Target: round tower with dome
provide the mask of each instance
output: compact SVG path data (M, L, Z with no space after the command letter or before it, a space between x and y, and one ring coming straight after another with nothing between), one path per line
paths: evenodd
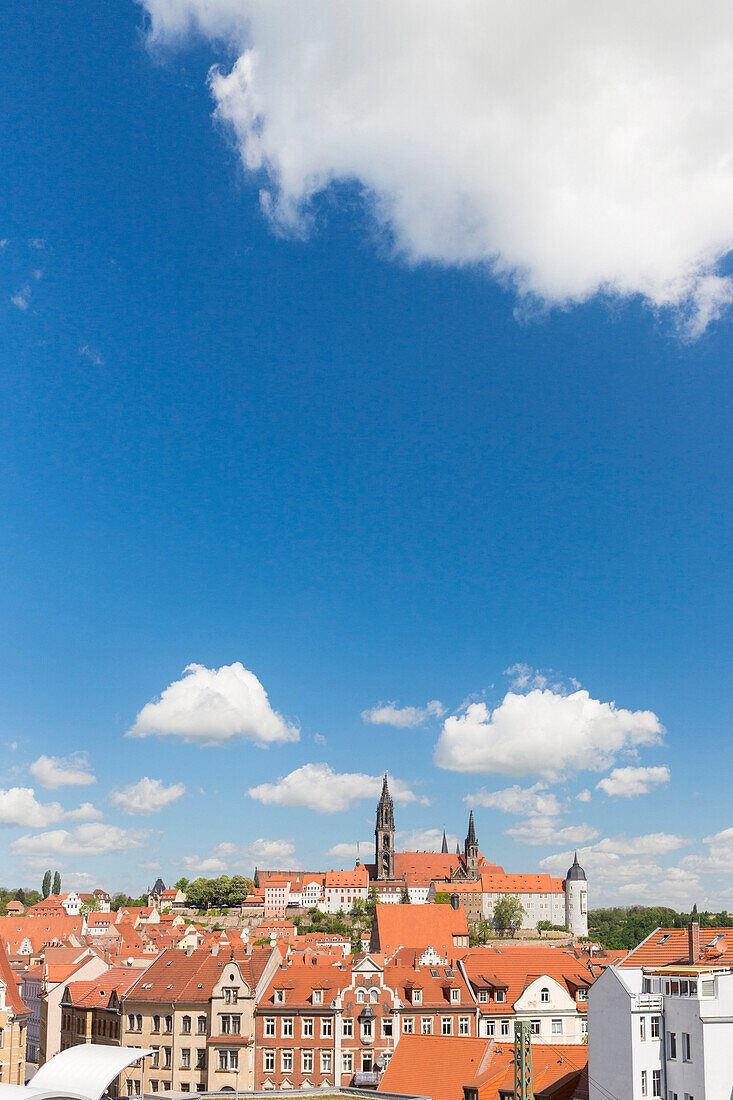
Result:
M588 937L587 877L584 869L580 866L576 850L573 864L568 870L565 881L566 926L576 937Z

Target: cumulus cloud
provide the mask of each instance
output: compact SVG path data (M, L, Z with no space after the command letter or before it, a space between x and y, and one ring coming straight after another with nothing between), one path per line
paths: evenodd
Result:
M588 803L592 800L591 790L587 789L582 790L575 796L577 801L584 803Z
M181 679L170 684L162 693L160 698L145 705L126 736L143 738L149 736L172 737L203 746L221 745L242 738L251 740L263 747L276 743L298 741L298 728L273 709L263 686L254 674L236 662L213 670L197 663L187 666Z
M265 804L304 807L323 813L331 813L347 810L354 801L365 799L378 799L381 792L383 777L357 773L336 773L326 764L307 764L272 783L265 783L252 788L247 792L250 797ZM427 805L429 800L418 796L401 780L389 779L390 791L396 800L403 802L417 802Z
M186 791L185 785L181 783L176 783L166 786L161 780L144 777L137 781L110 793L110 799L113 804L128 814L146 816L151 815L158 812L182 797Z
M563 813L563 807L555 794L548 792L545 784L539 782L528 788L522 788L518 785L495 791L480 790L466 797L464 801L470 805L497 809L510 814L539 814L547 816Z
M0 826L17 826L35 828L42 828L65 820L90 820L101 816L98 810L88 802L73 811L66 811L59 802L43 803L38 802L33 788L13 787L5 790L0 790Z
M395 703L379 704L372 708L362 711L362 718L364 722L372 724L384 724L399 728L412 728L420 725L430 717L440 717L445 713L445 709L439 701L433 699L423 707L399 706Z
M396 842L399 850L408 851L439 852L442 845L443 831L436 828L431 829L418 829L405 832L397 832L396 837ZM459 841L457 836L451 833L447 833L446 838L449 851L454 852Z
M439 767L455 771L495 773L517 776L536 774L549 779L557 779L575 770L601 770L610 767L619 751L660 744L665 729L652 711L631 711L616 707L615 703L595 701L585 689L564 696L549 690L535 689L524 695L509 692L492 713L483 702L469 704L464 713L447 718L435 749L434 760Z
M654 788L667 784L670 779L670 771L667 766L645 767L630 767L614 768L609 776L605 777L597 784L595 788L611 796L629 798L649 793Z
M49 790L55 790L63 787L92 785L96 782L87 753L78 752L65 757L57 757L42 755L30 765L29 769L32 775L40 785Z
M23 312L27 311L30 305L31 299L31 289L29 284L25 284L21 289L14 294L10 296L11 303L18 309Z
M372 857L374 848L374 841L372 840L357 842L345 842L337 843L326 851L325 855L339 861L355 860L359 856L362 862L367 861Z
M49 860L71 858L91 858L101 855L123 851L127 849L141 847L147 839L147 832L125 829L118 826L98 823L90 823L77 826L71 830L61 829L21 836L12 842L11 849L14 854L25 857L30 864L43 863Z
M656 307L675 307L690 317L690 332L697 333L731 303L733 288L718 266L733 243L733 165L728 154L733 97L733 11L713 0L695 6L680 0L652 0L641 9L627 0L609 6L570 1L562 6L502 3L498 0L403 0L398 5L385 0L299 0L143 0L152 20L151 41L178 40L192 31L227 45L238 57L230 70L214 69L209 81L218 118L230 128L246 171L262 181L261 206L277 224L301 233L308 230L316 196L345 181L356 186L377 222L389 229L396 252L410 261L479 266L548 304L580 302L595 294L643 297Z
M190 872L201 876L228 874L244 869L251 872L258 863L283 869L297 870L301 864L292 856L295 850L294 841L287 839L275 839L259 838L247 844L237 844L230 842L223 842L215 846L203 858L196 855L182 857L182 865Z
M506 830L506 834L518 841L532 845L545 845L564 843L573 845L584 844L598 836L598 830L587 824L571 825L560 827L556 818L552 816L532 815L526 820Z

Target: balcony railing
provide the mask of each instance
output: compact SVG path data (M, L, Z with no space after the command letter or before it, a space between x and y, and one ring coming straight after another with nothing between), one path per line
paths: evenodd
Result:
M663 999L661 994L645 993L632 996L632 1011L657 1011L661 1012L663 1007Z

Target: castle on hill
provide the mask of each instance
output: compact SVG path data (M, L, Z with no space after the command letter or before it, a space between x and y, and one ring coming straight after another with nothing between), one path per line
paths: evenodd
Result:
M502 867L485 859L478 846L473 811L470 815L463 851L449 852L444 831L441 852L396 851L394 808L386 773L376 811L374 863L363 864L358 859L353 871L304 872L255 870L255 885L262 894L265 918L284 918L288 911L312 906L331 913L348 912L357 899L367 899L374 889L381 904L398 904L407 898L413 905L434 902L439 895L456 895L465 909L468 920L474 924L483 919L491 920L495 903L504 895L518 896L524 909L523 928L536 929L539 921L566 928L576 937L588 936L586 875L576 856L564 879L542 874L507 874Z

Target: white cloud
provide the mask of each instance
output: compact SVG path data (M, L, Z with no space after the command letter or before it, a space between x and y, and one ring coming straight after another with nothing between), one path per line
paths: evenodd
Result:
M326 745L326 740L325 736L319 733L315 733L313 739L315 743L322 746Z
M591 790L587 789L582 790L575 796L577 801L584 803L588 803L592 800Z
M509 692L492 713L483 702L471 703L462 714L447 718L435 749L434 760L439 767L457 771L495 773L517 776L536 774L549 779L557 779L570 772L583 769L599 771L611 766L619 751L660 744L664 728L652 711L629 711L591 698L585 689L564 696L549 690L535 689L524 695Z
M29 770L38 783L46 789L55 790L63 787L92 785L96 782L96 778L91 769L91 764L86 753L78 752L65 757L55 757L42 755L30 765Z
M596 785L596 788L611 796L629 798L649 793L655 787L667 784L670 779L670 769L666 766L654 767L630 767L616 768Z
M28 242L28 246L36 250L44 250L46 245L45 239L39 238L31 238Z
M0 790L0 826L17 826L33 828L42 828L66 820L88 820L100 817L99 811L89 803L85 803L77 809L67 812L59 802L43 803L38 802L33 788L13 787L5 790Z
M81 357L87 359L92 365L99 366L104 365L104 360L101 354L87 344L80 346L78 350Z
M591 906L618 901L620 896L632 896L647 904L690 904L701 890L699 878L695 871L684 866L685 858L678 867L665 864L665 857L688 845L689 841L677 835L664 833L654 833L633 837L606 837L591 845L578 848L578 857L587 874ZM546 857L538 862L541 869L557 875L564 875L573 861L573 848Z
M14 854L26 857L33 864L46 862L50 859L89 858L140 847L145 843L147 832L125 829L118 826L98 823L90 823L77 826L71 830L61 829L30 835L21 836L11 843L11 848Z
M24 312L27 311L30 305L31 297L31 290L30 285L26 284L17 292L13 295L10 296L11 303L18 309Z
M443 705L437 700L432 700L423 707L400 707L395 703L379 704L372 708L363 711L361 716L364 722L372 724L384 724L399 728L413 728L420 725L430 717L441 717L445 712Z
M139 738L155 735L162 737L179 737L188 742L209 746L224 744L240 738L250 739L260 746L299 740L299 732L296 726L272 709L266 692L257 677L238 663L214 670L198 664L188 665L181 679L169 685L159 699L146 704L137 716L135 723L126 736Z
M183 857L182 864L189 872L204 876L215 876L243 869L251 872L257 864L289 870L297 870L300 865L293 855L295 848L293 841L288 839L275 839L259 838L247 844L235 844L231 842L223 842L212 848L203 859L196 855Z
M368 862L373 858L374 848L374 841L372 840L358 842L347 842L337 843L326 851L325 855L339 861L355 860L359 856L362 862Z
M599 835L598 830L585 823L560 827L556 818L552 816L532 815L525 821L506 830L506 834L518 841L532 845L547 845L561 843L576 845L586 843Z
M440 852L442 844L443 830L435 829L419 829L406 832L397 832L396 839L398 850L407 851ZM446 837L449 852L454 853L458 842L457 836L447 832Z
M567 304L597 294L643 297L657 307L678 307L692 314L691 332L697 332L732 300L731 281L716 269L733 242L733 165L728 154L733 103L733 10L711 0L694 5L677 0L651 0L641 9L629 0L603 5L571 0L562 7L481 0L403 0L398 5L384 0L267 0L143 0L152 18L152 42L180 38L193 31L225 44L239 56L231 71L214 70L209 80L219 119L231 127L246 171L266 177L261 205L277 223L301 232L308 227L312 198L343 181L355 183L379 223L390 227L397 253L412 261L479 265L543 302Z
M323 813L332 813L348 809L352 802L363 799L379 799L383 777L357 773L336 773L326 764L307 764L272 783L265 783L252 788L247 792L249 796L265 804L304 807ZM397 801L429 803L427 799L416 796L408 786L399 780L389 779L390 793Z
M556 795L548 792L545 784L539 782L528 788L522 788L518 785L495 791L480 790L464 799L467 804L497 809L505 813L514 814L534 814L548 816L561 814L564 809Z
M4 250L8 245L9 243L9 239L5 238L1 239L0 240L0 250Z
M133 783L114 791L110 795L111 802L128 814L147 816L158 812L182 797L186 791L185 785L181 783L175 783L166 787L161 780L144 777L137 782Z

